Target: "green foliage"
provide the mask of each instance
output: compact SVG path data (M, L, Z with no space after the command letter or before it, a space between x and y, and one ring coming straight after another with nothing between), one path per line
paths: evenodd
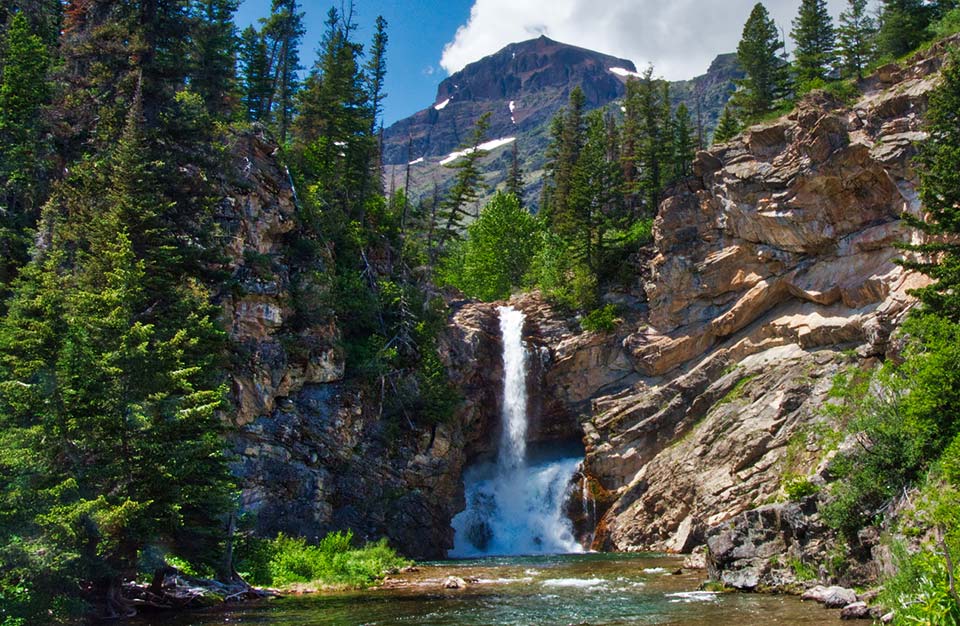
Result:
M51 247L23 270L0 330L0 430L6 442L17 442L19 452L0 456L0 540L24 566L8 570L2 587L35 589L35 604L53 610L66 597L79 594L79 581L95 581L97 593L106 595L136 571L138 551L148 544L163 543L195 560L212 563L220 557L221 516L230 505L230 486L217 414L224 394L215 377L224 340L206 291L185 271L171 232L163 227L164 212L170 207L153 181L157 165L144 159L148 149L143 135L141 99L137 97L130 108L127 126L105 168L80 163L74 174L72 193L59 194L50 208Z
M733 111L733 107L728 105L724 108L717 126L713 133L712 144L719 144L727 142L737 136L740 132L742 127L740 123L737 119Z
M409 562L396 554L388 545L385 539L359 547L353 546L353 531L341 532L328 533L317 545L308 545L304 539L289 537L281 534L271 541L262 540L250 543L247 555L242 556L239 564L254 584L274 586L285 586L298 583L357 588L365 587L380 581L389 570L407 566Z
M945 560L932 551L926 550L914 555L909 555L902 545L894 544L894 551L896 574L885 580L879 603L895 610L895 624L927 624L933 626L956 626L960 621L960 607L950 594Z
M793 558L788 561L788 564L799 581L813 581L818 579L817 571L813 566L804 562L801 559Z
M10 21L0 46L0 57L3 61L0 77L0 297L5 296L6 287L15 275L18 267L26 262L31 230L39 216L39 207L46 189L48 161L51 150L45 135L46 128L41 113L50 96L51 87L46 78L51 61L48 49L40 37L31 32L31 27L24 13L17 13Z
M863 385L853 385L839 393L855 409L850 429L858 434L861 445L850 453L836 456L829 470L840 479L830 488L831 500L824 509L824 518L833 526L850 535L874 521L902 488L917 481L953 439L960 427L960 422L954 419L952 409L960 399L960 326L941 318L926 315L912 317L904 327L912 339L903 365L885 367L876 376L871 385L880 393L863 393Z
M841 77L848 78L862 79L864 70L874 57L876 50L876 44L875 40L877 29L876 22L868 11L868 0L848 0L847 8L840 15L838 33L838 49L840 60Z
M470 141L461 148L464 154L448 166L456 170L454 182L447 197L440 205L437 220L438 232L434 249L431 252L431 258L435 260L444 252L447 242L457 239L466 218L470 217L470 210L477 202L480 192L484 186L482 176L479 170L478 160L486 155L486 151L480 149L490 125L491 114L487 112L477 120Z
M750 120L776 109L787 95L788 87L788 63L779 55L784 46L775 23L762 3L756 3L745 25L737 52L739 62L745 73L745 77L737 83L739 89L731 99L731 103L737 111L740 117Z
M956 113L960 106L960 52L953 51L942 73L944 79L930 97L930 106L927 115L927 128L930 138L921 145L917 160L920 177L920 195L930 219L926 222L912 218L908 219L911 225L931 235L940 236L931 243L903 247L909 250L937 256L930 261L908 261L903 265L923 272L935 280L932 284L914 292L924 304L924 309L960 322L960 246L950 236L960 233L960 161L960 123Z
M794 57L795 55L794 70L800 83L826 79L837 59L834 51L836 38L831 17L825 0L801 0L798 16L794 19L791 35L795 43Z
M819 487L811 482L808 477L793 475L785 477L783 484L784 491L788 499L792 501L800 500L819 491Z
M931 7L921 0L883 0L880 27L877 37L878 51L880 55L896 58L908 53L917 48L929 35L928 27L932 18Z
M488 205L483 208L478 218L467 229L467 236L463 244L454 248L438 269L438 280L443 284L452 284L468 296L485 301L492 301L508 297L512 289L521 285L528 271L539 241L539 225L536 219L521 207L517 198L512 195L497 193Z
M616 329L618 308L615 304L608 304L594 310L582 318L580 323L583 330L588 331L607 333L611 333Z

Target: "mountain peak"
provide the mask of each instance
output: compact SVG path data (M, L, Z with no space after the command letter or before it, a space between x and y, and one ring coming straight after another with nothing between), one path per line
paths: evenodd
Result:
M622 89L622 80L608 72L612 68L622 68L632 72L636 71L633 62L587 49L555 41L542 34L537 38L510 44L493 54L469 64L440 83L436 101L457 100L461 101L515 98L527 93L541 91L545 88L566 88L573 84L580 84L587 94L588 102L595 105L609 100L612 93L616 97Z

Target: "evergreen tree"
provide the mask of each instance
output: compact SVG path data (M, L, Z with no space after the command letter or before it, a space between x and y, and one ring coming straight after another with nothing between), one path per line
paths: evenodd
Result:
M577 86L571 91L567 107L559 114L552 127L554 148L547 154L546 174L548 181L545 187L545 203L541 206L548 223L554 229L560 224L571 220L573 209L571 199L574 172L585 138L585 129L584 112L586 100L582 90Z
M190 83L192 89L202 97L210 115L217 119L227 119L235 107L237 91L236 62L237 43L236 28L233 22L233 16L239 5L239 0L194 0L195 25L192 40L194 51L194 67Z
M619 161L619 147L616 143L618 134L612 124L614 118L605 116L603 110L595 110L586 115L586 127L585 140L574 170L569 219L556 224L553 231L569 242L569 253L581 262L595 274L600 271L605 257L606 236L608 231L618 225L622 216L622 173Z
M364 66L367 96L371 110L371 134L375 131L377 122L382 112L382 102L387 95L383 90L386 73L386 47L388 40L386 29L387 22L381 15L376 18L376 28L371 45L369 59Z
M248 26L242 33L239 49L239 57L241 72L242 103L248 120L252 122L264 121L268 118L270 98L273 90L268 61L266 43L260 33L252 26Z
M348 38L353 28L335 9L330 9L318 59L297 99L299 114L294 126L294 146L301 174L311 183L313 196L329 210L349 221L362 219L365 203L371 191L371 169L376 152L373 117L360 62L361 46Z
M515 140L512 145L511 156L511 160L506 180L506 192L514 196L517 200L520 206L524 206L524 186L523 173L520 166L518 150L518 145Z
M732 107L729 105L724 108L712 138L712 143L717 144L724 143L736 137L741 132L741 125L733 113Z
M878 50L880 54L896 58L908 53L915 49L929 36L928 27L930 23L931 13L930 7L921 0L882 0L882 8L880 28L877 37Z
M485 142L486 133L489 128L491 115L488 111L477 120L469 144L463 147L464 154L449 166L456 170L453 184L447 196L440 205L438 213L438 230L435 249L432 253L433 260L437 259L440 252L444 251L447 242L458 237L465 219L470 217L470 207L475 204L484 185L482 176L477 162L488 153L479 146Z
M29 239L28 231L36 222L46 185L49 149L44 136L45 132L42 111L50 95L47 73L50 63L47 48L40 37L32 33L30 25L23 13L18 13L12 19L3 38L2 50L5 61L0 78L0 194L0 295L5 294L5 286L10 282L18 267L25 262Z
M836 61L835 49L836 39L832 20L825 0L801 0L799 14L793 21L792 37L795 43L795 70L800 83L808 83L819 80L826 80Z
M295 110L295 99L300 85L297 74L300 69L299 46L305 31L303 24L303 13L299 11L298 0L272 0L271 16L263 22L262 33L268 43L268 65L271 71L273 88L268 104L272 123L282 144L286 143L289 130L293 122Z
M644 215L654 215L657 209L664 184L672 174L673 122L670 108L669 87L665 80L653 79L653 67L648 67L640 80L628 83L625 102L624 125L622 136L621 162L629 164L623 170L624 187L627 198L627 207L639 209Z
M838 48L840 59L841 75L846 78L854 77L862 81L864 69L874 55L876 31L876 22L869 14L867 10L868 0L848 0L847 9L840 14L838 34Z
M673 181L688 177L692 172L692 164L696 154L696 147L692 132L690 114L685 104L681 103L677 108L674 119L673 130L672 160L673 164Z
M8 384L0 385L0 431L19 440L32 459L26 463L10 456L1 459L0 499L10 503L24 487L38 495L0 524L1 543L8 545L11 531L51 552L33 570L16 574L28 585L59 578L55 570L64 564L79 578L92 583L91 591L108 617L126 614L119 583L135 575L139 551L148 544L168 546L173 552L197 562L214 563L218 558L223 515L230 503L230 484L216 412L224 394L215 381L217 361L224 344L205 290L179 273L178 264L169 262L174 234L164 231L161 218L165 201L155 193L142 128L143 111L139 91L105 177L96 167L78 166L72 191L54 199L69 206L50 214L51 244L44 254L26 271L11 302L10 313L0 326L0 370ZM54 596L70 590L42 589Z
M926 311L960 323L960 246L957 242L957 236L960 232L960 141L960 119L957 114L960 109L960 53L954 50L942 72L942 82L931 95L927 119L928 140L921 144L917 160L920 179L920 196L929 218L926 222L907 216L908 223L928 234L931 243L904 246L910 250L926 254L929 261L904 263L908 268L920 270L935 280L932 284L916 291Z
M732 98L733 103L742 116L749 118L761 115L775 109L786 95L788 79L786 62L778 55L783 46L776 25L761 2L756 3L744 27L742 37L737 49L738 61L745 74L744 79L735 82L739 88Z

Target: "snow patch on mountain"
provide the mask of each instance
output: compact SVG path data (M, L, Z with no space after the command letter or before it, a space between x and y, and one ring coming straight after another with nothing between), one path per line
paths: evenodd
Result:
M490 151L509 144L515 141L516 137L507 137L486 142L479 145L478 149L482 151ZM471 147L464 150L454 152L449 155L440 161L440 165L445 165L451 163L461 157L473 152L474 148Z
M451 99L447 97L447 99L435 105L434 104L434 109L438 111L442 110L449 104Z
M624 68L618 67L613 67L608 69L608 71L616 75L623 77L631 77L642 78L642 75L640 73L631 71Z

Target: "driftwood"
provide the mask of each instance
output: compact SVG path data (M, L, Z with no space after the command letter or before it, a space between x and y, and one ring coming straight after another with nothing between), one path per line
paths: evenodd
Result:
M114 611L113 619L121 619L146 611L161 611L206 608L230 602L247 601L276 596L276 592L255 588L235 574L229 582L193 577L173 567L166 567L156 570L150 584L130 582L124 584L120 596L127 611Z

